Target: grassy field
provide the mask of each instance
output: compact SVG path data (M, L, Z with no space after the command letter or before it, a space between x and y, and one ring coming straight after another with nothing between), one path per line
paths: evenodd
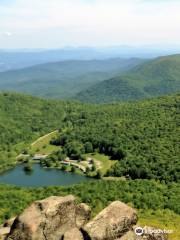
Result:
M145 211L143 210L138 212L139 220L138 224L142 227L147 226L151 226L160 229L171 230L174 232L171 234L169 234L169 240L179 240L180 238L180 230L179 226L180 220L180 216L169 210L157 210L156 212L149 210Z
M89 154L85 154L84 156L87 158L92 158L95 162L97 169L98 169L103 173L101 174L105 174L107 171L107 170L111 168L111 166L115 164L116 162L116 160L110 160L110 157L103 154L96 153L93 153Z
M52 132L48 134L43 136L38 139L33 143L31 145L30 149L32 153L41 154L43 154L48 155L55 151L56 151L60 148L58 146L52 145L51 146L50 142L53 138L57 137L58 131L53 131L55 132Z

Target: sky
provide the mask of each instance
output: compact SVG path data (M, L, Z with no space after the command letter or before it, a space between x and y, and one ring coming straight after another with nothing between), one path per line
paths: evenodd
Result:
M133 46L149 45L164 46L175 46L180 44L180 0L27 0L0 0L0 49L5 48L58 48L68 46L78 47L79 46L87 46L96 47L128 45Z

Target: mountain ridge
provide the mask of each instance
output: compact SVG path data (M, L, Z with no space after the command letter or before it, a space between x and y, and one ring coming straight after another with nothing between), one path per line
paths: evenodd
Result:
M94 85L90 88L86 90L79 93L75 98L81 101L95 103L104 103L116 101L135 100L168 94L174 93L180 91L180 54L175 54L177 55L172 55L160 57L146 62L136 66L127 73L121 75L121 76L110 79Z
M74 61L76 60L68 61L63 61L51 63L41 64L31 67L18 70L9 71L0 73L0 90L22 92L38 96L53 98L65 99L70 98L77 94L82 90L88 88L94 84L108 78L110 78L128 70L129 69L135 66L145 60L133 58L131 59L125 59L115 58L113 59L104 60Z

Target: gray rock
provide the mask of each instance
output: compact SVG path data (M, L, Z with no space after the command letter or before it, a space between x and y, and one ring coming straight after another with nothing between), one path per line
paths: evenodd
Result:
M135 235L134 231L130 231L126 233L120 238L116 239L117 240L136 240L137 239L137 235ZM142 240L140 239L142 238L138 237L139 240Z
M4 240L6 238L10 231L10 227L1 227L0 230L0 240Z
M14 217L10 219L5 221L3 225L5 227L11 227L13 224L16 218L17 217Z
M135 231L138 226L134 225L137 223L137 216L136 211L127 205L119 201L114 202L98 214L94 219L90 220L91 210L89 206L83 203L76 205L74 196L70 195L65 197L52 197L39 201L34 202L31 206L24 210L22 214L15 219L11 219L5 222L0 228L0 240L74 240L166 240L169 238L164 234L151 227L147 227L140 229L142 233L138 235Z
M64 234L63 240L84 240L82 233L80 232L78 228L74 228L70 230Z
M47 239L54 240L60 240L64 233L73 228L76 227L75 218L75 212L76 208L75 203L75 199L72 195L65 197L50 197L44 200L35 202L29 207L17 218L12 226L11 231L7 239L20 240L43 240Z
M115 201L106 208L101 212L91 221L83 227L83 231L86 238L90 238L92 240L112 240L122 236L123 235L132 228L133 225L136 224L137 220L137 215L135 210L123 203L119 201Z
M82 203L78 205L77 204L76 211L76 224L78 228L80 228L86 224L90 219L91 215L91 208L87 205L83 203Z

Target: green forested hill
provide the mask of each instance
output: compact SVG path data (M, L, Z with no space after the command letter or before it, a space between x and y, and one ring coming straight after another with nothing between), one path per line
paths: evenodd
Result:
M98 151L105 154L110 155L112 159L117 159L119 160L108 173L108 175L115 176L128 176L133 179L140 178L165 180L166 181L180 181L180 166L179 162L180 150L178 144L179 139L178 128L178 117L180 106L180 95L175 95L132 103L117 104L89 106L89 108L82 113L78 113L74 111L66 116L64 126L67 130L67 133L60 134L58 142L63 145L67 152L74 148L74 145L79 146L78 144L92 144L93 151Z
M90 105L73 102L66 102L50 100L44 100L28 96L16 94L5 93L0 95L0 168L14 161L13 157L17 155L19 149L23 147L19 144L28 142L43 134L50 132L56 129L60 129L60 136L56 139L55 144L61 144L67 153L73 152L79 154L83 154L88 145L92 150L109 155L112 159L119 160L110 171L109 169L108 175L117 176L128 176L133 179L139 178L152 179L156 179L168 181L179 181L179 157L180 153L178 145L179 136L178 131L178 112L180 108L180 95L175 95L132 103L113 104L105 105Z
M118 160L107 173L107 175L114 176L126 176L126 179L104 180L91 181L77 185L65 187L31 188L21 188L13 186L0 185L0 223L9 218L18 214L34 200L41 199L53 195L61 195L73 194L79 198L77 199L91 205L94 214L100 211L111 202L115 200L120 200L138 209L138 213L140 221L139 224L156 226L158 228L173 229L174 233L170 239L179 239L179 194L180 166L179 161L180 151L178 143L179 139L179 120L180 98L179 94L130 103L95 105L64 101L46 100L24 95L8 93L0 93L0 171L6 169L16 163L16 155L33 140L42 135L50 132L56 129L60 129L59 136L53 142L62 146L65 151L80 154L84 153L88 147L93 152L98 152L109 155L113 159Z
M55 98L64 99L70 98L77 94L78 92L88 88L94 84L104 80L115 76L131 68L144 61L145 60L139 59L118 59L99 60L79 61L63 61L59 62L42 64L31 67L18 70L4 72L0 73L0 90L17 91L17 92L30 93L31 95L40 96L51 98Z
M5 94L0 94L0 170L13 163L20 150L24 147L24 143L28 142L33 139L35 139L39 136L52 130L56 129L59 125L64 116L64 105L62 101L62 103L52 102L31 97L17 94L3 93Z
M180 55L174 55L170 56L160 57L156 59L148 61L137 66L132 70L130 70L128 74L110 79L97 84L86 90L79 93L76 97L76 99L87 102L98 103L104 103L116 101L123 101L132 100L157 96L174 93L180 90Z

